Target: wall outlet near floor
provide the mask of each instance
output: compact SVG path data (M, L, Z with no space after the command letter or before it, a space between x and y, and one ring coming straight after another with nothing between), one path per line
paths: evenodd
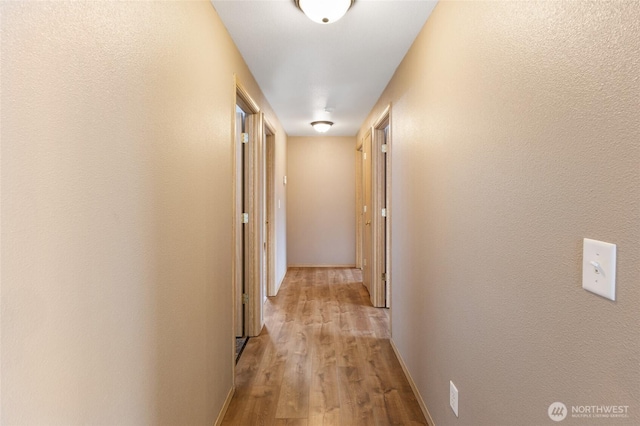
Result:
M450 382L450 405L454 413L455 413L456 417L458 417L458 390L451 380Z

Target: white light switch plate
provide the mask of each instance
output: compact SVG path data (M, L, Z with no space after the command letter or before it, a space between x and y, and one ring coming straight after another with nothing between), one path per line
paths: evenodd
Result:
M583 244L583 282L582 287L586 290L615 301L616 258L616 245L600 241L585 238Z

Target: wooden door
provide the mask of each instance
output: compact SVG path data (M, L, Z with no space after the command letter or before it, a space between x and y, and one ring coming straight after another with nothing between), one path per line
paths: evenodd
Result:
M373 291L372 304L377 307L390 307L390 285L388 265L389 236L388 215L389 210L388 193L388 176L389 128L388 124L383 127L375 129L372 144L374 151L372 157L373 183L373 208L375 216L372 222L374 245L374 255L375 261L373 271Z
M266 244L267 254L266 252L267 289L266 296L276 296L275 271L275 250L276 246L275 241L275 202L276 198L275 189L275 139L274 132L267 124L266 129L266 144L265 148L266 156L266 219L265 223L266 233Z
M261 303L266 302L267 298L268 264L268 254L267 250L268 232L268 219L267 198L268 193L267 164L266 148L267 142L266 125L262 134L262 144L263 148L261 154L261 170L260 174L261 184L261 198L262 220L263 220L261 230L262 254L261 285Z
M355 163L356 177L356 185L355 189L356 197L356 262L356 268L362 270L363 266L363 237L364 217L363 208L364 204L363 193L363 155L362 140L360 140L356 147Z
M236 153L235 158L236 163L235 165L236 175L235 184L236 204L237 217L233 219L236 221L235 232L236 265L235 270L235 319L234 324L235 334L238 338L245 336L245 311L243 301L243 295L245 292L245 279L246 275L245 270L245 235L241 215L245 210L245 197L247 180L245 179L246 171L246 145L242 143L242 138L245 131L245 121L246 113L238 106L236 106L235 147Z
M372 269L374 261L373 254L372 221L372 154L371 150L372 146L372 141L371 134L369 131L363 142L363 180L364 204L363 209L364 213L363 228L363 283L371 295L372 292Z
M264 200L264 177L265 173L263 153L263 114L236 78L236 110L238 119L236 125L236 143L234 169L235 184L234 189L234 240L235 252L233 266L235 283L234 288L235 332L247 336L256 336L260 333L263 323L262 301L264 274L264 217L265 213Z
M371 288L370 293L373 306L378 307L390 307L390 270L389 251L391 234L388 220L390 211L389 176L390 132L391 131L389 110L388 108L372 129L371 152L371 183L372 187L371 204L371 227L373 258L371 270Z
M247 188L248 192L246 199L248 216L248 221L245 225L246 241L245 262L246 266L245 291L247 298L245 305L247 326L246 325L247 335L252 337L259 335L263 324L263 305L264 257L264 165L263 146L264 138L263 113L257 112L246 116L245 124L248 135L248 141L246 149L248 159L246 167L248 171L245 177L248 182Z

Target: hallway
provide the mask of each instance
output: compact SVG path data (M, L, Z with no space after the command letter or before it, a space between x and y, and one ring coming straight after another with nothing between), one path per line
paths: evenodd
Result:
M372 307L361 281L361 271L352 269L304 268L290 268L278 295L265 302L265 326L260 336L250 339L236 368L236 390L224 420L223 425L388 425L397 424L408 425L427 424L406 378L389 342L389 324L387 311Z
M409 34L406 55L396 44L387 27L408 22L394 18L397 10L430 1L359 1L341 21L323 28L306 18L293 1L17 1L0 1L0 241L0 425L216 425L254 426L260 424L409 424L427 421L442 426L550 425L556 422L560 402L569 414L587 407L624 407L624 418L611 419L614 425L640 425L640 78L640 1L438 1L425 23ZM594 258L584 245L597 240L616 250L606 298L590 289ZM391 283L391 310L370 307L358 270L319 267L371 267L371 277ZM383 218L388 222L388 270L374 272L378 252L365 258L362 242ZM247 309L246 334L255 336L234 369L233 346L242 300L265 311ZM378 88L358 95L353 88L391 63L377 48L388 46L399 56ZM246 44L273 70L262 78L239 44ZM235 42L222 9L233 10L236 24L249 36ZM318 89L307 103L290 89L299 82ZM387 188L387 204L362 202L374 188ZM250 113L243 133L235 110L240 102ZM374 155L387 154L387 180L374 164ZM316 133L310 123L327 120L335 123L327 133ZM373 50L363 48L368 32L384 37ZM238 182L245 151L248 175L246 192ZM458 389L459 410L450 408L451 387ZM352 72L336 73L337 65L355 61ZM264 304L262 278L266 269L269 300ZM247 256L239 255L244 227ZM335 59L323 61L315 44ZM294 72L296 65L309 65L311 72ZM376 59L352 61L362 53ZM280 41L266 43L267 31ZM255 285L236 286L244 277ZM578 417L561 424L581 424Z

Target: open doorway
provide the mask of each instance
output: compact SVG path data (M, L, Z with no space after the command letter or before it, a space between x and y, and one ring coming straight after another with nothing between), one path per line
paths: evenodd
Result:
M391 213L390 190L390 168L391 134L390 107L388 107L357 146L356 168L359 178L356 189L358 209L357 218L358 230L357 241L358 247L356 252L357 264L361 267L363 275L363 283L369 293L372 304L376 307L391 307L391 264L389 255L391 244L391 229L389 219Z
M372 172L374 192L373 203L379 213L373 223L374 233L374 253L376 269L375 273L379 276L378 287L376 292L377 302L376 306L391 308L391 264L390 259L391 237L390 214L391 206L390 197L391 193L390 182L391 129L390 114L390 107L387 107L375 124L372 131L373 159Z
M234 334L238 339L259 335L263 324L263 314L262 310L265 291L264 277L265 263L265 195L264 183L265 169L263 148L265 139L265 133L263 116L258 107L240 83L236 80L235 122L234 131L234 178L233 267ZM241 350L242 342L236 341L237 351L236 358Z

